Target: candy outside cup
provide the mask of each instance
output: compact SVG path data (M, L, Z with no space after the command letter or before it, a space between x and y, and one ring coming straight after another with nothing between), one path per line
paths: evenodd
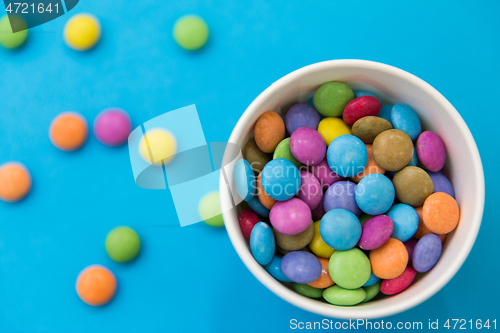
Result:
M454 107L435 89L427 83L413 75L398 68L375 62L359 60L332 60L307 66L290 73L274 83L264 91L253 101L240 118L230 137L229 142L237 144L243 149L246 142L252 135L254 125L260 115L267 111L272 110L281 113L295 103L307 101L313 95L315 90L325 82L338 81L346 83L354 90L368 90L380 96L385 104L406 103L417 112L425 129L438 133L446 145L448 158L445 167L456 192L456 198L460 208L460 221L457 229L449 234L443 248L442 255L436 266L426 273L416 278L415 282L403 293L350 307L335 306L321 301L304 297L275 279L261 266L253 258L239 225L237 209L232 209L232 200L224 189L227 187L223 175L220 179L221 204L225 226L234 247L243 262L256 278L270 290L284 300L302 309L324 316L345 319L357 318L370 319L388 316L402 312L418 305L437 293L457 272L467 257L475 241L480 227L484 206L485 193L483 168L476 144L466 124ZM224 170L226 174L232 174L233 163Z

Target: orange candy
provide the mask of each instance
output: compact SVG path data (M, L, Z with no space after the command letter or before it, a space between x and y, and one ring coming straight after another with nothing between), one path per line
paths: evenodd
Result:
M369 256L370 261L373 274L382 279L392 279L401 275L407 267L408 259L408 254L405 245L400 241L391 237L383 246L374 250L370 251Z
M99 306L107 303L114 297L117 287L117 282L113 273L108 269L99 265L91 265L82 270L77 279L76 286L76 290L79 297L86 303L93 306Z
M351 177L351 180L357 183L366 175L375 173L384 174L386 170L377 165L373 157L372 152L372 145L367 144L366 146L368 154L368 159L367 164L364 170L358 174L353 177Z
M271 111L267 111L260 116L256 123L254 131L255 140L258 147L262 152L268 153L272 153L280 142L285 138L285 125L283 120L279 114Z
M15 162L4 163L0 168L0 199L4 201L11 202L15 202L20 200L24 198L29 192L31 188L31 177L29 172L25 166L19 163Z
M264 206L269 209L271 209L277 201L267 194L264 190L261 184L261 178L262 172L260 172L257 181L257 191L259 200L262 204Z
M52 121L49 132L50 139L54 146L65 151L72 151L81 147L86 142L88 131L87 121L80 114L73 112L66 112L60 114Z
M425 226L432 232L438 234L446 234L455 229L459 221L459 208L455 199L449 195L443 192L437 192L432 194L425 200L422 211L422 216Z
M415 207L415 209L419 217L419 225L417 230L413 237L416 239L420 239L425 236L431 233L432 233L425 225L423 222L422 215L422 211L423 207L421 206L419 207ZM446 238L446 234L437 234L440 238L442 242L444 242Z
M316 288L321 288L319 289L327 288L335 284L333 280L332 280L330 276L328 267L329 263L329 260L324 258L318 257L317 257L321 264L322 268L322 272L320 276L316 281L307 284L310 286Z

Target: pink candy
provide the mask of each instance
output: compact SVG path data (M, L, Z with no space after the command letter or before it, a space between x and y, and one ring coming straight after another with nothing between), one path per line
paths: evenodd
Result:
M336 182L345 179L332 171L327 162L326 158L317 165L310 167L311 172L320 182L324 190Z
M412 267L408 266L402 274L396 278L385 280L381 283L380 290L383 294L388 295L394 295L399 293L403 291L408 288L416 277L416 271Z
M301 184L298 194L297 192L297 197L306 203L311 209L315 209L319 204L322 198L322 191L320 183L318 179L311 173L307 171L303 170L300 173L301 180Z
M293 198L286 201L278 201L271 209L269 218L272 225L278 232L287 235L295 235L302 232L308 228L312 220L312 215L309 206L303 201L297 198Z
M432 172L436 172L440 170L444 167L446 160L446 149L444 144L442 140L438 135L430 131L426 131L421 133L417 140L416 148L417 154L418 159L426 169Z
M306 165L317 165L325 158L327 149L325 141L319 132L314 129L307 127L301 127L294 131L290 139L290 148L293 155L297 160Z
M126 142L131 131L132 127L131 121L127 113L120 109L109 109L101 112L97 117L94 123L94 133L97 139L102 143L109 146L117 146Z
M347 125L351 126L358 120L364 117L369 116L378 116L381 108L381 104L377 97L369 96L363 96L355 99L350 102L345 108L343 114L343 120Z

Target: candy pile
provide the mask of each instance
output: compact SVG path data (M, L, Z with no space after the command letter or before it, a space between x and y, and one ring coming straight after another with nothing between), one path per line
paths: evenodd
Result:
M249 140L244 149L244 158L236 164L234 174L235 184L239 195L247 202L250 209L241 209L239 219L241 230L249 243L254 259L279 281L290 282L298 293L311 298L322 298L332 304L345 306L370 301L380 292L386 295L398 294L410 286L417 274L429 271L439 260L446 234L455 229L459 220L459 210L452 184L442 172L446 159L445 144L435 132L423 131L418 115L410 106L403 104L381 106L381 100L369 91L354 91L342 82L327 82L315 92L312 105L301 103L293 105L283 118L277 113L270 111L263 113L255 124L254 137Z

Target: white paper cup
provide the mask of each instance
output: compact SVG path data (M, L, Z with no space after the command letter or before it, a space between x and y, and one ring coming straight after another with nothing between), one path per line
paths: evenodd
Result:
M268 274L253 258L248 245L240 229L236 210L231 208L231 199L228 194L223 176L220 182L221 203L226 229L233 245L241 259L253 275L270 290L284 300L300 308L324 316L347 319L363 318L368 319L390 316L407 310L425 301L441 289L456 273L467 257L473 245L480 227L483 212L485 195L483 170L477 146L467 126L455 108L434 88L419 78L400 69L380 63L360 60L332 60L307 66L288 74L271 85L254 100L240 118L231 135L229 141L243 147L252 133L254 125L261 114L270 110L281 112L286 110L294 103L307 101L313 95L315 90L325 82L338 81L346 83L354 90L359 89L368 90L377 94L386 104L405 103L412 107L418 114L425 129L437 132L445 143L447 150L447 160L445 169L453 184L460 209L460 221L457 229L448 235L440 260L432 270L419 276L407 290L397 295L350 307L341 307L305 297L288 288ZM232 175L232 164L225 169L226 174Z

